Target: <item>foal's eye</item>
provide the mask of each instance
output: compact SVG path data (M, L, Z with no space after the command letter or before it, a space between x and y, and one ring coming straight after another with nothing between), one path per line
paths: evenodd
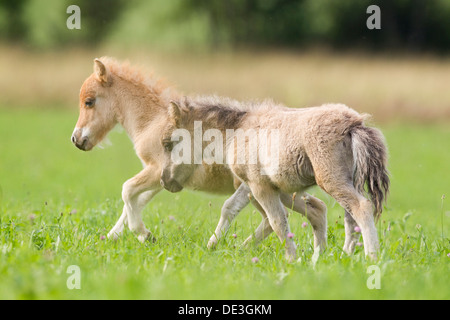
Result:
M168 152L171 152L173 148L173 142L169 141L164 141L163 144L164 150Z
M87 99L85 102L85 106L90 108L91 107L95 106L94 105L95 99Z

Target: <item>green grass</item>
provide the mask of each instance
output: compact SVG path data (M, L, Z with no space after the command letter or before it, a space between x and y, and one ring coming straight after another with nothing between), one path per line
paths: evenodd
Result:
M206 244L218 221L221 206L226 197L188 191L176 195L161 191L143 211L144 222L157 238L157 243L140 244L128 229L117 243L103 239L122 211L121 184L140 170L141 166L125 133L111 132L112 146L85 153L73 147L69 139L77 118L76 111L0 111L0 299L110 299L114 298L137 299L450 299L449 268L450 162L450 130L448 126L434 126L398 124L382 127L389 145L392 186L388 205L377 226L382 247L378 263L381 273L381 289L368 290L366 283L369 276L366 269L373 263L365 261L363 249L359 246L353 256L342 255L341 249L344 241L343 210L330 198L317 189L311 190L326 202L329 208L328 248L314 264L311 227L301 228L304 217L294 214L290 217L291 228L298 243L298 263L286 264L283 246L273 234L256 248L241 249L240 244L259 225L260 217L251 206L245 209L233 224L229 233L214 251L206 250ZM81 289L69 290L66 283L71 274L66 273L69 265L78 265L81 271ZM252 257L259 257L259 263L252 263ZM448 198L441 200L443 193Z

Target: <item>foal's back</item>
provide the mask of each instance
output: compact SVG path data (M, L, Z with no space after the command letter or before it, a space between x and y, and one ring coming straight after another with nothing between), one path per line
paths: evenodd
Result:
M316 107L297 109L266 109L250 111L240 125L243 130L254 128L263 128L269 131L274 130L278 132L278 163L277 170L268 170L260 160L257 165L246 164L242 165L234 165L233 169L238 175L242 174L249 180L257 181L261 183L269 183L279 190L290 193L304 189L315 184L314 160L318 154L329 153L336 149L340 150L340 162L351 172L352 164L351 139L349 133L352 128L363 124L364 117L352 109L342 104L329 104ZM259 144L259 148L263 147Z

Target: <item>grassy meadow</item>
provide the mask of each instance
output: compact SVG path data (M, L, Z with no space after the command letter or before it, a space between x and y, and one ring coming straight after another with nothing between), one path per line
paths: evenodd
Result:
M450 61L436 58L397 58L317 54L275 53L253 56L249 53L189 56L136 53L129 59L165 77L185 93L217 93L241 99L272 97L276 100L297 107L333 101L343 102L358 110L375 114L372 122L382 129L386 137L390 153L389 167L392 184L387 206L377 226L381 245L380 260L374 263L365 260L363 247L357 247L355 254L349 257L341 252L344 241L344 210L318 188L310 190L328 204L328 248L320 257L314 256L311 225L301 226L306 219L296 214L290 216L291 228L298 246L298 261L289 265L285 260L283 246L273 234L258 247L243 249L239 246L260 222L260 216L251 205L239 215L216 250L208 251L205 246L219 219L221 205L227 197L185 190L177 195L161 191L142 212L144 221L158 241L141 245L127 229L117 242L104 238L121 213L123 204L120 197L122 183L140 170L141 165L125 132L115 129L109 136L110 144L87 153L77 150L69 140L77 118L78 92L82 82L92 71L92 58L103 54L73 51L64 55L34 54L4 48L1 52L0 101L0 299L449 299L450 250L449 239L450 197L450 94L447 88L450 75ZM381 289L369 289L367 284L370 274L367 269L374 264L379 267ZM79 266L81 289L69 289L67 282L71 274L67 269L73 265Z

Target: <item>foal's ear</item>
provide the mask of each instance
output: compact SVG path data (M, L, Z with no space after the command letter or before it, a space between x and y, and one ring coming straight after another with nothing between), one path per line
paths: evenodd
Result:
M108 82L108 76L106 68L104 64L97 58L95 59L94 60L94 72L97 79L99 81L103 84L107 84Z
M171 102L170 100L169 109L168 107L169 118L177 125L179 125L181 120L181 113L183 112L181 107L180 106L177 101L172 100Z

